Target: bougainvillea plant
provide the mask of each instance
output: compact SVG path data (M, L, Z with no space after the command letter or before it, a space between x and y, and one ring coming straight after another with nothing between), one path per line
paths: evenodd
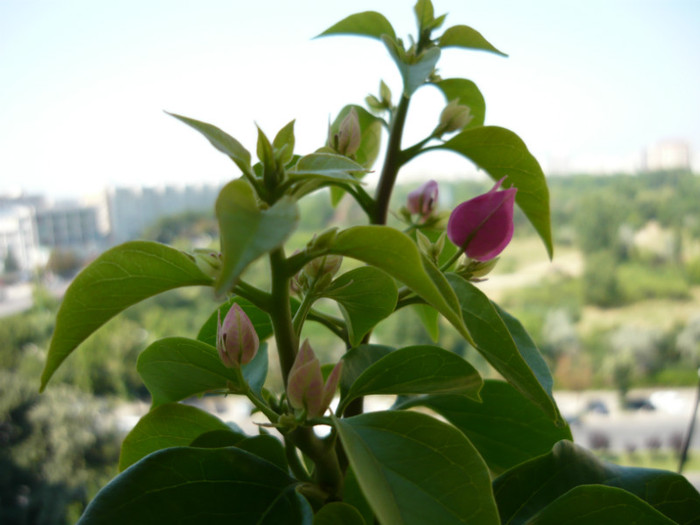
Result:
M430 0L418 0L414 8L419 32L407 44L397 37L391 23L378 12L355 13L321 34L353 34L375 39L387 49L404 82L395 98L386 84L366 99L367 107L347 105L331 124L327 143L311 153L296 153L292 122L270 139L259 131L256 163L242 143L212 125L178 115L173 116L198 131L236 164L235 178L221 189L215 208L220 230L220 251L186 253L161 244L136 241L117 246L96 259L72 283L61 306L42 379L42 390L61 363L94 331L124 309L155 294L186 286L212 287L221 301L194 339L175 337L160 340L145 348L135 365L152 396L152 406L123 441L118 475L96 495L80 521L85 524L345 524L352 525L546 523L699 523L700 496L682 476L662 471L620 467L602 462L575 443L552 395L552 378L542 356L520 323L490 299L477 287L513 236L513 207L518 204L552 255L548 189L540 166L514 132L484 124L485 102L476 84L463 78L439 78L435 69L443 49L453 47L504 55L475 30L462 24L441 30L446 16L435 17ZM438 208L438 183L429 180L410 194L406 203L392 203L391 195L401 168L414 158L434 150L449 150L467 158L491 177L496 185L485 195L467 197L449 216ZM377 324L405 307L418 308L429 326L440 316L491 365L499 379L484 379L465 358L433 344L391 348L372 337ZM301 251L285 246L299 219L298 200L322 188L330 188L332 199L353 198L366 214L367 224L318 232ZM401 138L413 93L428 86L443 93L446 102L433 131L419 143L405 147ZM254 405L260 432L253 436L184 401L198 395L244 396ZM346 351L338 362L321 367L314 341L300 337L306 322L319 323L341 342ZM268 286L253 285L245 270L259 258L268 258ZM396 396L390 409L366 413L364 399L373 395ZM276 351L283 388L268 389L268 359ZM361 179L373 168L380 172L377 187L371 192ZM389 133L382 165L376 168L382 130ZM390 205L404 223L400 229L386 225ZM337 314L330 314L316 302L337 303Z

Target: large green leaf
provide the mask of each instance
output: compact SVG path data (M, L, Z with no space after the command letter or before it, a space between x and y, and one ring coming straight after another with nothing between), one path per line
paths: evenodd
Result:
M238 387L238 375L231 369L224 366L219 357L216 348L200 341L179 337L171 337L156 341L141 353L137 362L137 370L151 394L153 407L182 400L192 396L210 391L225 390L230 383ZM252 361L242 367L243 375L253 391L260 392L266 378L268 362L266 345L262 344Z
M494 480L494 490L500 513L504 524L528 523L531 518L544 509L558 498L577 486L597 484L624 489L641 499L672 520L682 524L700 523L700 495L683 476L667 471L619 466L601 461L590 452L567 441L561 441L555 445L551 452L522 464Z
M469 523L498 524L499 520L492 493L488 469L476 450L460 431L427 415L413 412L389 411L371 413L340 420L334 418L334 424L364 494L381 523L396 525L407 525L433 523L444 525Z
M544 376L538 376L538 370L533 370L521 353L508 328L491 301L476 287L461 277L454 274L448 274L447 279L454 289L462 308L464 321L474 339L476 348L500 374L524 395L538 406L554 421L561 426L565 425L549 389L551 387L551 378L548 373Z
M386 355L372 364L357 378L343 398L338 411L342 413L341 408L355 398L370 395L455 394L469 397L479 402L479 392L483 384L483 380L476 370L462 358L453 353L438 347L425 345L417 345L396 350Z
M438 40L438 44L441 48L452 47L458 47L468 49L480 50L492 52L500 55L506 57L507 55L496 48L491 44L477 31L470 27L463 25L457 25L446 29Z
M356 226L340 232L329 249L329 253L351 257L377 267L402 282L439 311L468 341L472 339L462 320L459 303L454 293L442 273L426 258L421 256L414 242L406 235L392 227L372 225L374 226Z
M390 315L395 309L398 297L398 291L394 280L384 272L373 267L365 266L346 272L333 281L330 287L324 291L323 295L336 301L346 322L351 346L360 345L364 336L378 323Z
M158 243L142 241L133 241L118 246L103 253L77 276L68 288L58 312L55 328L41 380L42 391L55 371L71 352L91 334L110 319L128 307L156 294L179 287L197 285L211 285L212 280L199 269L192 258L182 252Z
M188 445L196 438L203 433L215 430L230 430L228 426L216 417L202 410L192 406L175 403L160 405L144 415L124 439L122 444L119 462L119 469L123 470L149 454L165 448Z
M465 129L484 125L485 117L485 101L480 91L474 82L466 79L458 78L449 78L434 83L435 86L442 91L447 101L458 100L459 104L468 106L473 117Z
M388 35L395 39L395 32L390 22L380 13L373 11L366 11L351 15L337 23L323 32L318 36L325 36L343 34L363 36L380 39L382 35Z
M339 131L340 125L353 108L357 114L360 127L361 140L359 148L354 154L355 160L367 170L371 168L376 160L379 154L381 143L382 119L372 114L362 107L357 105L346 105L339 113L335 120L331 123L329 133L334 134ZM356 176L360 178L365 175L366 171L363 171Z
M486 380L480 392L481 402L454 395L432 395L410 400L401 404L401 408L424 406L437 413L463 432L479 451L493 473L499 474L519 464L550 451L555 443L563 439L572 439L569 427L559 427L540 409L508 383L494 380Z
M365 525L365 521L359 511L351 505L341 502L331 502L323 507L314 517L313 525Z
M297 481L276 466L250 453L235 447L214 449L177 447L160 451L150 455L120 474L98 493L81 518L80 525L149 525L167 523L177 524L238 525L311 525L313 513L305 499L296 492Z
M201 133L219 151L229 156L240 169L246 173L250 173L251 155L238 141L217 127L207 123L172 113L167 113Z
M267 209L261 209L258 205L253 190L245 180L237 179L227 184L221 191L216 203L216 212L220 228L223 268L216 285L217 293L225 293L232 288L245 268L259 257L281 246L296 228L299 219L297 203L285 196Z
M517 186L516 201L542 239L551 259L553 252L549 203L549 193L544 174L539 164L523 142L517 135L507 129L491 126L466 129L435 149L447 149L465 156L490 175L495 181L507 176L504 187Z
M272 335L273 331L271 320L268 314L255 306L249 301L239 296L235 296L219 306L209 317L202 326L197 336L197 339L212 346L216 346L217 334L217 325L219 317L223 321L227 313L234 303L239 304L251 321L261 342Z
M403 93L405 97L409 97L421 86L425 83L435 70L435 67L440 57L440 47L432 47L425 50L418 57L409 56L406 52L396 40L385 35L382 39L391 57L397 66L403 81Z
M340 382L340 387L341 397L345 397L349 391L351 386L360 375L373 364L394 350L394 348L382 345L368 344L364 344L350 350L343 356L343 365Z
M556 500L528 521L528 525L589 525L593 523L599 525L641 524L648 525L673 525L677 523L666 517L647 503L627 491L617 488L600 485L582 485L571 490Z
M424 304L415 304L410 307L417 315L431 340L436 343L438 342L440 334L439 325L439 313L431 306Z

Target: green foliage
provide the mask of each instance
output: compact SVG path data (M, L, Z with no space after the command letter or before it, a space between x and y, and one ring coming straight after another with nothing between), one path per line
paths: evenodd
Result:
M158 338L133 328L138 308L125 313L119 330L130 333L118 356L131 358L139 351L135 338L148 347L139 355L136 369L152 397L151 409L124 438L119 462L121 472L95 496L79 522L82 524L138 523L379 524L561 522L587 515L593 497L604 503L596 520L686 520L696 510L700 495L678 475L603 465L567 441L572 435L552 396L552 373L524 325L467 280L471 261L459 262L472 238L441 250L437 241L445 226L444 213L427 220L397 213L398 227L386 225L392 195L401 167L419 155L433 150L452 150L517 190L517 203L551 255L553 251L548 186L538 163L514 132L483 124L485 105L478 87L466 79L440 80L436 73L442 47L456 47L502 54L479 33L466 25L449 27L438 37L446 15L436 17L430 0L417 0L415 12L419 35L404 44L389 22L376 11L346 17L321 35L354 34L381 40L394 61L402 79L402 95L394 107L390 89L381 81L379 97L368 96L369 110L347 105L331 123L327 142L309 154L295 154L294 120L269 139L259 127L255 163L243 144L213 125L173 114L233 160L241 175L224 186L215 204L221 254L196 252L192 255L152 242L134 242L115 247L90 264L71 284L59 312L42 378L42 389L63 362L82 342L92 361L111 361L108 352L89 346L112 333L103 326L119 312L158 293L193 285L214 286L219 305L197 306L205 315L196 339L157 333ZM585 231L579 240L596 249L587 257L585 292L602 302L619 296L621 280L614 265L632 253L615 247L620 209L610 206L605 217L614 224L603 239ZM294 234L300 223L298 202L322 187L331 187L332 202L352 199L370 223L316 233L306 242ZM446 124L406 150L401 144L411 96L433 83L448 99ZM259 435L248 434L183 401L192 395L239 396L265 419ZM220 359L241 332L227 324L252 327L260 340L271 339L245 367L235 360ZM162 317L158 330L190 328L193 321L177 315L185 295L165 296L145 305L144 319L152 310ZM307 320L322 325L335 348L346 353L338 362L322 366L313 349L321 346ZM375 194L371 196L360 181L378 157L381 130L390 132ZM363 398L375 395L398 396L390 410L364 413ZM396 326L400 348L369 342ZM403 309L412 305L418 311L428 335L419 323L404 327ZM421 343L421 338L438 338L442 321L454 330L446 330L445 348ZM335 413L325 415L338 386L341 394ZM235 302L236 321L227 319L225 331L219 323ZM336 350L325 347L324 356L337 359ZM510 228L512 200L503 226ZM482 373L504 378L483 382ZM315 426L331 427L322 438ZM457 133L442 143L443 132Z

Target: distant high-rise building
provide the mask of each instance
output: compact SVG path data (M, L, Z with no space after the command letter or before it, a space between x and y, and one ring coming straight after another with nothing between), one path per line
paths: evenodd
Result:
M645 171L685 170L691 170L691 153L689 143L679 140L666 140L658 143L647 149L645 157L644 167Z
M115 244L140 237L146 228L152 225L160 218L189 211L212 211L219 191L221 187L214 185L188 185L186 186L142 187L117 187L109 189L107 193L107 201L109 213L110 231L110 241Z
M4 270L5 262L11 257L17 265L19 270L26 271L33 270L39 262L39 250L35 223L34 210L31 206L16 204L3 203L0 207L0 266Z

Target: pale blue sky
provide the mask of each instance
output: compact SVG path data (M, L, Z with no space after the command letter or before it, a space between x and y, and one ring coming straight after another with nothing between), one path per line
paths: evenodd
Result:
M345 37L312 40L313 36L350 13L371 9L385 13L401 36L414 32L413 1L262 0L245 2L230 0L182 1L0 0L0 191L20 188L62 196L97 191L107 184L157 184L167 182L220 181L237 175L232 164L192 131L161 112L165 109L216 124L255 151L255 121L270 135L295 117L299 152L308 152L323 144L327 122L346 102L359 103L384 78L397 94L400 90L397 75L382 45L374 40ZM593 0L574 2L559 0L433 0L438 13L448 12L447 25L464 24L474 27L509 57L447 49L439 66L443 77L469 77L481 87L487 102L487 123L508 127L520 135L546 168L554 165L600 169L630 165L644 147L666 138L688 140L697 154L700 148L700 2L689 0ZM408 142L434 127L433 115L444 103L436 90L428 88L418 94L408 121L413 127ZM471 166L461 158L424 156L409 172L430 172L434 176L472 172Z

